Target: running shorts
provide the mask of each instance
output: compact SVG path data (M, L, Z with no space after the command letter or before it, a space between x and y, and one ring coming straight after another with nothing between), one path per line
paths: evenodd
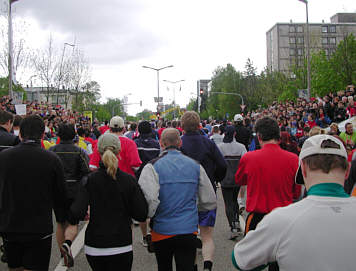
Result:
M24 235L22 236L13 236L9 239L4 235L4 244L5 250L7 254L8 260L8 268L14 269L22 267L27 270L46 271L49 269L49 265L51 253L52 241L52 235L48 236L43 239L39 239L35 240L32 238L28 238L29 236Z
M214 210L199 212L198 211L199 219L199 226L203 226L214 227L216 219L216 215L217 209L214 209Z

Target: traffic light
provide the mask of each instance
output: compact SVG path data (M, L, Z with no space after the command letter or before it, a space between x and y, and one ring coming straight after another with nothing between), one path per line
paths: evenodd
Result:
M204 90L202 89L200 89L199 94L200 92L200 96L202 96L204 94Z
M140 105L142 108L142 100L140 100Z

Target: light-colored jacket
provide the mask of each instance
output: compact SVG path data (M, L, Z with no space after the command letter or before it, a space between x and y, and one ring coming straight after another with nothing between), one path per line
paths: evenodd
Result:
M170 149L165 151L156 159L147 164L144 168L139 179L139 183L149 206L148 216L153 218L153 230L158 233L167 235L184 234L192 233L197 231L198 219L198 211L206 211L216 209L216 196L212 185L203 167L195 161L177 150Z

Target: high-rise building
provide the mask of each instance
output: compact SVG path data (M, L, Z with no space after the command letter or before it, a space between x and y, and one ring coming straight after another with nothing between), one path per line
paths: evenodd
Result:
M293 23L292 21L289 23L278 23L271 28L266 34L267 50L267 66L270 70L288 73L292 65L303 66L307 52L306 23ZM327 56L332 54L336 49L338 43L351 33L356 36L356 13L338 13L331 17L331 23L309 23L310 35L310 49L311 53L324 50Z

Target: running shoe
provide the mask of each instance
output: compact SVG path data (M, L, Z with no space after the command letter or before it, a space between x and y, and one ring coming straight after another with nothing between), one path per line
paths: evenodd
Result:
M63 243L61 247L60 248L61 255L63 256L64 264L67 267L73 267L74 265L74 258L73 258L70 246L66 243Z

